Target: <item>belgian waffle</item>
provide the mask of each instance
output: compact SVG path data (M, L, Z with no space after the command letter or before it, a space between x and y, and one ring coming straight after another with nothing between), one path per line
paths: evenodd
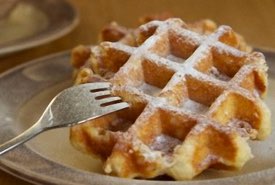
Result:
M265 139L270 133L270 111L262 100L267 88L267 66L263 55L258 52L248 52L242 39L229 26L221 26L211 33L194 30L192 25L188 25L176 18L171 18L164 21L151 21L139 27L134 33L135 45L129 44L122 41L114 42L103 42L91 48L81 47L75 48L73 52L73 65L77 69L76 78L76 83L86 83L98 81L110 81L112 85L112 92L130 104L130 108L78 126L71 128L70 139L74 147L84 152L101 158L104 162L104 171L109 174L129 178L151 178L161 175L166 174L177 180L190 179L199 174L207 168L239 169L253 156L246 140L250 139Z

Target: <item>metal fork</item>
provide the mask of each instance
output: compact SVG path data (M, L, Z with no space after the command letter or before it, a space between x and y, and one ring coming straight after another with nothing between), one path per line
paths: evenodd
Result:
M27 141L42 132L51 129L55 128L71 126L85 122L105 115L113 112L127 108L129 106L126 102L122 102L120 97L111 96L110 83L106 82L100 82L96 83L91 83L74 86L70 88L64 90L55 97L53 99L49 104L40 118L34 125L16 137L6 142L0 146L0 155L5 153L19 145Z

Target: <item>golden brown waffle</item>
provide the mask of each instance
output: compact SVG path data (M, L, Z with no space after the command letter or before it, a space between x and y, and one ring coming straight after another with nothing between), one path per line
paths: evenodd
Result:
M79 47L74 50L72 59L73 65L77 68L76 83L85 83L97 81L109 81L113 84L112 93L119 96L131 105L128 110L124 110L72 128L70 137L72 145L86 153L100 157L104 162L104 171L109 174L130 178L151 178L161 175L166 174L177 180L190 179L197 175L209 167L231 169L240 169L252 156L250 148L247 142L248 139L265 139L270 133L270 112L266 105L261 98L265 94L267 86L267 68L264 57L261 53L240 51L248 49L241 38L227 26L221 26L211 34L204 34L200 31L196 31L179 19L173 18L164 21L152 21L139 27L136 31L136 46L131 46L121 42L103 42L89 50L84 47Z
M106 25L102 30L100 34L100 41L107 41L114 42L118 41L127 45L132 46L138 46L137 39L140 30L139 29L135 29L127 28L118 24L117 22L110 22L112 23ZM203 19L198 21L185 23L189 30L196 32L200 34L208 34L206 35L213 33L217 28L217 27L216 23L211 20L207 19ZM164 14L159 14L155 15L147 16L140 18L138 22L141 24L144 24L151 21L155 20L159 20L163 21L174 16L168 13L162 13ZM235 34L239 42L239 49L250 52L252 49L251 47L247 45L241 35L240 35L236 33Z

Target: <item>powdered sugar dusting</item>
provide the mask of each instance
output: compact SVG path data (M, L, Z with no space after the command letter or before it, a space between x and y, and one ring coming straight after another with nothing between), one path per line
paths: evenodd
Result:
M142 154L146 161L150 162L154 162L160 159L161 159L161 152L157 151L152 151L148 146L143 144L140 140L137 139L133 141L133 150L137 152L140 152Z
M209 72L210 75L218 79L225 81L229 81L231 78L228 76L222 73L216 68L213 66L212 66Z
M174 148L178 145L182 143L179 139L166 135L162 134L160 135L158 135L150 145L150 148L153 150L155 150L163 152L167 154L172 153Z
M204 105L194 101L188 98L189 99L186 99L183 103L181 107L182 108L185 110L191 111L191 112L203 114L207 112L209 108L210 107L208 107Z
M214 49L215 47L215 51L221 54L225 54L229 56L242 57L248 57L247 53L246 53L235 48L229 46L223 43L219 42L215 42L214 44L211 44L215 46Z
M185 61L185 59L178 57L175 56L170 54L171 55L167 55L166 58L169 60L179 63L184 63Z
M152 96L156 96L160 93L161 89L157 87L144 82L140 87L139 85L139 89L143 91L144 93Z

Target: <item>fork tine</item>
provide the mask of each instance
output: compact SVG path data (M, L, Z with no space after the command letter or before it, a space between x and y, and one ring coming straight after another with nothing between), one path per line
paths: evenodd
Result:
M88 83L83 85L87 85L88 86L90 90L102 89L107 88L105 89L110 88L111 84L112 83L106 82L98 82L96 83Z
M95 98L103 96L111 95L111 91L109 90L105 90L103 91L93 92L93 94Z
M121 100L121 99L122 98L118 97L114 96L116 97L111 97L105 98L98 100L100 105L103 105L104 104L113 102Z
M125 102L119 102L121 103L112 104L105 107L102 107L104 113L107 114L120 110L127 108L129 108L129 104Z

